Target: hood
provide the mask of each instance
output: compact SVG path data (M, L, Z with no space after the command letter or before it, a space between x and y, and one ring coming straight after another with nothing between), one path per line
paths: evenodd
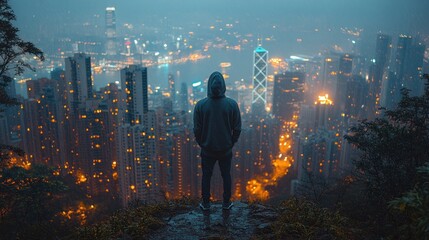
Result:
M226 85L223 77L222 74L216 71L211 74L208 81L207 92L207 96L211 98L218 98L225 97Z

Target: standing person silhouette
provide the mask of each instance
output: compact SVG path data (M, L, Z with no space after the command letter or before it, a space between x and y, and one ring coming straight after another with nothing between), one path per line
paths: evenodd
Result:
M194 134L197 142L201 148L202 170L202 201L200 204L200 208L205 211L210 210L210 182L216 161L219 161L219 165L223 181L223 202L222 207L226 210L231 208L234 204L230 201L231 195L231 176L230 172L231 168L232 152L232 148L237 141L241 132L241 118L239 108L236 101L225 96L226 87L224 79L221 73L217 72L213 72L209 77L207 89L207 97L199 101L196 105L194 111Z

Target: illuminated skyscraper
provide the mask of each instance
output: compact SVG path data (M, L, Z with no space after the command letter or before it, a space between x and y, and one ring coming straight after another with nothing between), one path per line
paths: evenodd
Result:
M131 65L121 70L121 84L123 92L122 100L124 105L123 116L125 122L132 125L142 123L143 119L143 115L148 112L148 93L147 72L147 68L135 65Z
M252 112L258 114L264 114L267 101L267 79L268 55L268 51L260 46L258 46L254 51L253 79L252 102Z
M115 8L113 7L108 7L107 6L105 15L106 33L105 31L106 39L106 54L112 56L117 54L116 43L116 23Z

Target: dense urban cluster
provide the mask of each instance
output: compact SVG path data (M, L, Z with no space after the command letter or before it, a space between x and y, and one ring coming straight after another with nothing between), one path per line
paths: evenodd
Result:
M147 46L151 43L138 37L127 36L120 43L116 28L115 8L107 7L105 14L105 34L103 43L62 41L72 51L64 52L59 48L45 64L55 67L48 78L25 78L16 80L26 86L26 97L17 96L13 84L8 89L10 95L20 98L22 104L0 113L0 143L21 147L25 152L25 160L30 164L40 163L55 167L57 175L72 175L77 184L83 187L89 197L106 193L126 206L136 201L149 202L184 197L199 197L201 172L200 151L193 137L192 117L194 103L206 96L206 79L190 84L186 81L178 82L180 73L169 73L163 87L148 84L148 68L164 64L181 64L188 61L203 61L210 56L210 48L241 50L241 44L250 44L243 38L237 44L229 46L226 40L193 44L189 41L195 33L173 36L173 44L163 45L165 56ZM371 56L363 56L356 47L351 52L333 51L307 56L302 55L269 59L269 49L264 49L262 40L254 41L253 59L249 56L249 71L253 70L252 81L227 79L230 63L224 62L219 66L228 82L227 96L237 100L242 111L243 127L242 136L234 149L232 169L234 199L266 199L277 196L304 195L310 191L314 180L328 182L346 174L350 171L353 159L358 156L357 150L342 138L361 119L375 119L383 114L381 107L394 108L400 99L400 88L407 87L413 97L423 94L424 84L420 76L427 61L425 57L426 47L419 36L378 34L375 39L376 47ZM120 70L120 79L98 89L94 87L94 73ZM213 198L220 199L222 191L221 174L214 174ZM234 24L225 24L224 29L232 29ZM348 29L354 35L359 34Z

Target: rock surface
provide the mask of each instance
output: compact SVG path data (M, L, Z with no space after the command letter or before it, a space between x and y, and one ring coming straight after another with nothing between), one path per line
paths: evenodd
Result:
M270 231L270 227L269 223L277 216L274 210L257 204L248 205L247 203L239 202L235 202L231 210L223 210L220 203L212 204L210 211L204 212L196 206L188 212L176 215L167 220L167 226L150 235L150 239L154 240L167 239L187 240L202 239L210 240L219 239L250 239L256 234Z

